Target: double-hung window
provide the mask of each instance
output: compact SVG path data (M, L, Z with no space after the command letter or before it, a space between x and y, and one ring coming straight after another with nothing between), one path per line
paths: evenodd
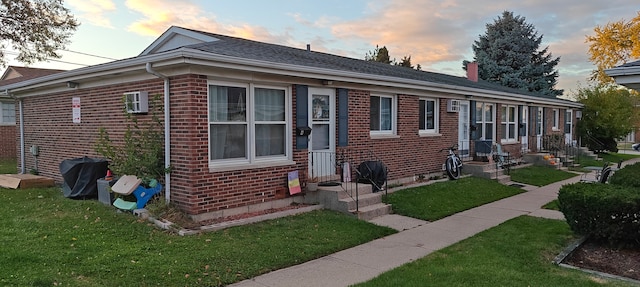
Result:
M370 129L371 135L390 135L395 134L395 122L397 105L396 104L396 98L392 96L377 96L371 96L370 107Z
M557 109L553 109L553 118L552 116L553 121L552 130L557 131L559 130L559 110Z
M436 134L438 131L438 109L439 111L438 102L436 99L421 98L419 101L419 134Z
M517 110L515 106L505 105L501 105L501 140L504 142L516 142L516 136L517 128L516 130L517 122L517 117L516 112Z
M477 132L480 138L484 140L493 140L494 136L494 105L489 103L477 102L476 105L476 126Z
M290 140L288 119L289 93L286 88L256 86L252 84L226 84L209 84L209 146L210 162L212 167L235 166L245 164L253 164L278 160L287 160L290 156Z
M0 102L0 125L5 124L15 124L16 122L15 103Z

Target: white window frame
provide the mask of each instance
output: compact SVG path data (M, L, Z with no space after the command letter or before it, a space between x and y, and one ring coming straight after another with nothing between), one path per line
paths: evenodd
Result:
M553 120L552 129L554 131L559 131L559 109L552 109L553 114L552 119Z
M216 81L209 80L207 84L207 106L208 154L209 167L210 171L220 171L244 169L293 164L292 156L293 152L292 135L292 114L291 110L292 102L291 96L292 92L290 87L277 86L273 85L259 85L251 83L247 83ZM247 93L246 96L246 124L247 128L246 141L246 158L222 159L211 159L211 125L215 123L210 121L211 102L210 95L210 90L212 86L219 86L245 88ZM255 88L274 89L284 91L285 99L284 107L285 115L285 138L284 155L256 156L256 124L272 123L274 122L264 122L255 120ZM275 123L283 123L279 121Z
M422 135L429 135L438 134L439 130L439 100L435 98L432 98L423 97L419 98L419 105L420 107L420 102L424 101L425 102L425 113L424 117L425 121L424 123L419 123L419 134ZM433 122L434 126L432 129L426 128L426 118L427 120L426 113L426 109L427 105L426 104L428 102L432 102L434 103L433 108L434 109L433 114ZM425 129L420 129L420 124L424 124ZM420 111L419 109L419 120L420 118Z
M488 124L492 124L491 137L493 137L489 140L496 141L495 130L496 132L496 115L495 117L496 111L495 104L491 103L481 102L476 102L476 106L472 108L476 109L476 125L481 125L482 129L481 128L482 133L480 136L480 140L487 140L486 135L487 135L486 126ZM490 121L486 119L485 107L490 106L492 107L491 111L491 115L492 119ZM478 105L481 105L481 112L478 116L477 109Z
M15 103L4 102L0 102L0 125L15 125L16 123L16 116L14 113L13 119L13 121L5 121L5 109L9 109L10 105L11 106L13 107L13 111L15 112Z
M381 98L387 98L391 99L391 125L390 130L371 130L370 126L370 137L383 136L389 136L396 135L397 131L397 97L396 95L374 94L370 94L370 100L373 100L374 97ZM379 117L382 119L382 116Z
M518 118L518 111L516 106L512 105L501 105L501 134L500 138L502 143L512 143L517 142L518 130L518 126L517 122ZM513 125L513 134L509 134L509 127Z

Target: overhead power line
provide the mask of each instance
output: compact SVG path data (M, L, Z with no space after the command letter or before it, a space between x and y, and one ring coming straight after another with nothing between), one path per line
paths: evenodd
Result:
M63 51L79 54L94 57L105 59L112 60L118 60L118 59L102 56L92 54L81 52L69 50L63 49L60 50Z

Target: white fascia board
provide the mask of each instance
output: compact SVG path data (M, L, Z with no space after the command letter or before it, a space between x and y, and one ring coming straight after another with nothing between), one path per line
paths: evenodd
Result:
M175 26L172 26L167 30L158 38L144 50L139 56L147 55L152 53L169 42L176 36L183 36L194 40L197 42L210 42L218 40L218 39L209 35Z

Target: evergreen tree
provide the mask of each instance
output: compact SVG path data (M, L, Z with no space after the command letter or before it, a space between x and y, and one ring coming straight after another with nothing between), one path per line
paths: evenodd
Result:
M413 69L414 67L411 63L411 56L405 56L398 62L390 57L389 52L386 46L380 47L376 45L375 49L373 51L369 51L365 56L365 61L371 61L384 63L399 66L411 68ZM420 64L417 64L415 68L417 71L422 69Z
M396 63L395 65L400 66L411 68L413 69L413 65L411 63L411 56L406 56L402 58L401 61Z
M391 64L396 60L391 60L388 49L387 50L386 46L380 47L377 44L376 47L373 51L369 51L365 56L365 60L370 61L380 62L390 64Z
M557 96L562 95L563 91L554 88L557 83L558 72L555 68L561 58L553 58L547 48L539 50L542 39L538 34L533 25L525 22L525 18L520 16L514 16L512 12L504 11L501 17L486 26L487 30L484 35L480 35L479 40L474 41L472 48L474 52L474 59L478 64L478 77L489 82L494 82L509 87L537 93L546 96ZM469 61L465 60L462 65L464 70Z

